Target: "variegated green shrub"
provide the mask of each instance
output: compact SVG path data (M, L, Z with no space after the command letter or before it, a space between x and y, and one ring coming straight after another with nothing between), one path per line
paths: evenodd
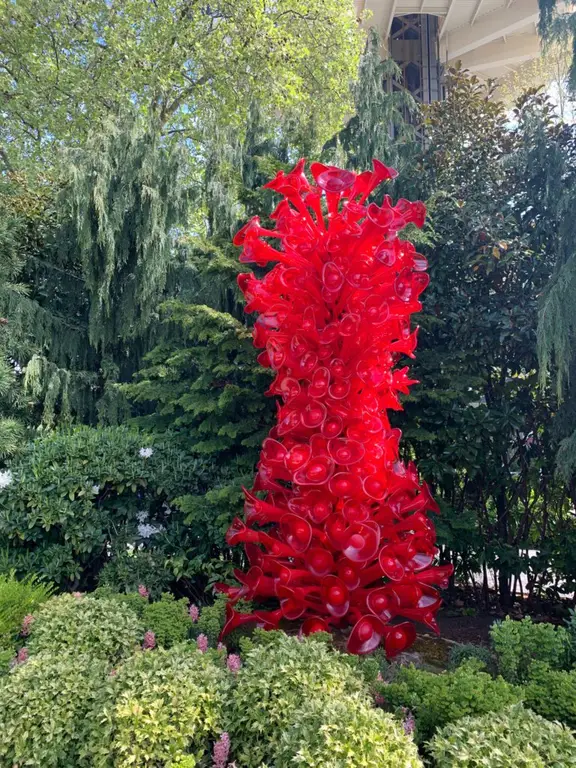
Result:
M273 764L277 768L364 768L368 766L380 766L388 768L420 768L423 764L419 758L417 748L412 738L404 732L402 724L392 716L350 696L343 696L332 700L314 699L306 701L296 713L294 719L283 733Z
M570 731L559 724L550 722L518 704L504 711L491 713L480 717L466 717L441 729L429 744L435 768L569 768L576 765L576 740Z
M10 674L0 680L0 765L7 767L22 766L31 768L93 768L92 755L89 743L104 742L101 720L101 712L108 694L106 686L107 663L85 655L57 652L39 654L14 668Z
M175 760L185 760L184 765L191 765L209 752L212 739L222 731L223 708L231 678L219 657L200 653L190 643L167 649L139 652L131 657L115 671L112 681L113 702L103 713L108 735L106 739L95 744L92 750L94 765L98 768L153 768L171 766Z
M28 647L31 654L39 653L44 651L56 653L66 652L83 653L114 663L123 658L128 656L141 644L144 633L143 625L129 605L123 604L115 600L96 599L89 596L77 596L65 594L53 598L43 605L37 613L31 629Z

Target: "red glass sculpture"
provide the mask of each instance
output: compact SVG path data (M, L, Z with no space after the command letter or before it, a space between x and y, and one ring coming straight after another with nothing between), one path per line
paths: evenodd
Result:
M396 367L402 356L414 357L418 329L411 330L410 315L421 310L420 296L429 282L426 259L397 234L410 222L421 228L425 217L424 204L401 199L394 205L387 195L382 205L366 202L379 183L395 177L396 172L374 159L373 170L359 174L314 162L310 168L315 184L308 182L302 159L290 173L281 172L266 186L284 196L271 216L276 228L264 229L256 216L239 231L233 242L243 248L239 261L263 267L276 262L261 280L250 272L237 278L250 313L257 312L253 344L263 350L258 361L276 374L267 395L278 396L277 422L264 442L252 491L245 490L245 520L235 519L226 536L229 545L244 544L249 567L246 573L235 571L238 586L218 585L228 595L227 622L222 635L250 621L270 630L283 619L301 621L304 634L352 625L347 646L351 653L368 653L382 643L389 657L406 649L415 640L415 621L437 632L436 616L441 600L434 586L446 587L453 567L432 565L437 552L434 527L426 512L439 512L426 484L420 481L415 466L399 461L400 430L391 428L387 410L401 410L400 393L407 394L412 383L406 367ZM241 598L278 604L276 609L239 613L234 607Z

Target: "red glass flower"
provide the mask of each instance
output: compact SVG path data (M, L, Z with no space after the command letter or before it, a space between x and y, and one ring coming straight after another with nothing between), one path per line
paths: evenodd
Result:
M432 565L437 552L434 525L427 514L439 511L426 484L420 481L415 466L399 461L400 430L391 428L387 410L401 410L400 396L416 383L398 363L403 355L413 357L418 333L410 327L410 315L421 310L420 296L428 284L427 260L397 234L409 223L424 226L425 205L403 199L394 204L388 195L381 205L366 202L379 184L396 177L396 172L375 159L372 170L359 174L314 162L311 167L314 185L305 177L303 160L288 174L281 171L267 186L285 197L273 212L274 229L264 229L256 216L237 233L233 242L243 248L239 261L263 266L277 262L263 278L243 273L237 281L247 301L246 311L259 313L254 329L254 345L262 351L258 361L276 373L267 395L280 397L277 423L264 442L253 489L245 492L244 522L236 517L226 536L229 545L244 545L250 568L244 573L236 571L237 585L218 585L229 597L226 625L222 634L250 622L267 629L277 628L282 618L300 622L304 634L351 626L347 649L353 653L369 653L381 644L389 657L406 649L415 639L414 621L438 632L436 617L441 601L436 587L446 587L453 567ZM276 602L277 608L240 614L233 608L240 598Z

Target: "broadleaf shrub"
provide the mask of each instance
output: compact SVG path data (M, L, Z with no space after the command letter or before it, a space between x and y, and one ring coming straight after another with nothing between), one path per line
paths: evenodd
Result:
M144 629L139 619L130 607L113 600L98 599L88 596L77 597L65 594L52 598L39 609L32 627L28 647L31 655L43 652L62 653L70 652L89 655L115 663L119 660L130 655L142 641Z
M412 711L416 720L416 735L419 742L429 739L438 728L467 716L478 715L499 710L522 699L521 689L511 685L500 677L493 679L476 660L469 659L454 671L437 674L412 667L402 667L391 684L376 686L386 702L392 708L406 707Z
M368 702L367 686L351 666L341 660L341 655L323 642L318 642L314 637L299 639L280 632L257 632L245 655L228 703L226 729L230 735L234 759L244 768L257 768L273 760L283 732L293 722L298 708L308 699L327 701L355 695L361 701Z
M405 734L402 724L389 714L368 706L363 702L351 697L344 696L338 699L313 699L306 701L295 714L294 719L283 733L274 761L275 768L292 768L298 766L309 768L362 768L369 766L385 766L389 768L419 768L422 764L414 741Z
M576 765L576 740L569 730L556 723L550 722L520 705L516 705L502 711L490 713L480 717L466 717L441 729L429 744L436 768L568 768Z
M40 654L19 665L0 682L0 765L5 766L28 766L32 768L92 768L92 757L88 743L97 740L102 731L101 712L106 700L105 682L107 673L107 662L86 655L56 652Z
M178 759L177 765L195 765L210 749L210 740L222 731L223 709L231 678L215 655L201 654L189 643L174 648L139 652L128 659L117 670L112 679L113 703L105 712L106 739L93 747L92 751L95 768L117 768L170 766Z
M576 670L568 671L551 669L548 665L541 662L534 662L529 671L529 680L525 687L525 705L548 720L560 721L572 729L576 729Z
M167 648L186 640L192 627L192 622L188 614L188 601L184 598L177 600L169 593L164 593L159 601L145 604L142 614L142 620L146 630L153 631L158 645Z
M547 662L552 668L561 669L569 664L571 653L570 633L564 628L547 623L535 623L528 617L516 622L508 617L502 622L495 622L490 631L492 644L497 657L498 670L505 679L513 683L521 683L528 679L528 671L533 661Z
M210 480L211 467L208 461L191 455L168 434L155 438L124 427L94 428L83 427L70 431L55 432L34 440L9 465L14 481L0 493L0 536L6 544L7 564L20 575L34 572L53 582L62 589L93 589L100 581L120 591L135 591L139 583L146 583L158 596L170 581L186 572L188 559L195 559L194 545L184 525L183 513L167 504L183 492L203 489ZM169 550L173 566L171 572L164 567Z

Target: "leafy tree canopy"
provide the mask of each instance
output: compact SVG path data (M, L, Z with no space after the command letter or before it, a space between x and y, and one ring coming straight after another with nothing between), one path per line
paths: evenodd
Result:
M187 0L23 0L16 3L3 2L0 11L0 96L4 121L0 132L5 161L13 141L23 140L30 149L37 149L52 139L60 141L79 139L106 114L136 104L145 113L153 113L166 129L197 139L209 124L243 126L248 106L254 98L270 113L277 109L294 110L303 120L313 114L325 131L335 127L350 105L350 84L355 75L362 43L352 3L347 0L221 0L207 5Z

